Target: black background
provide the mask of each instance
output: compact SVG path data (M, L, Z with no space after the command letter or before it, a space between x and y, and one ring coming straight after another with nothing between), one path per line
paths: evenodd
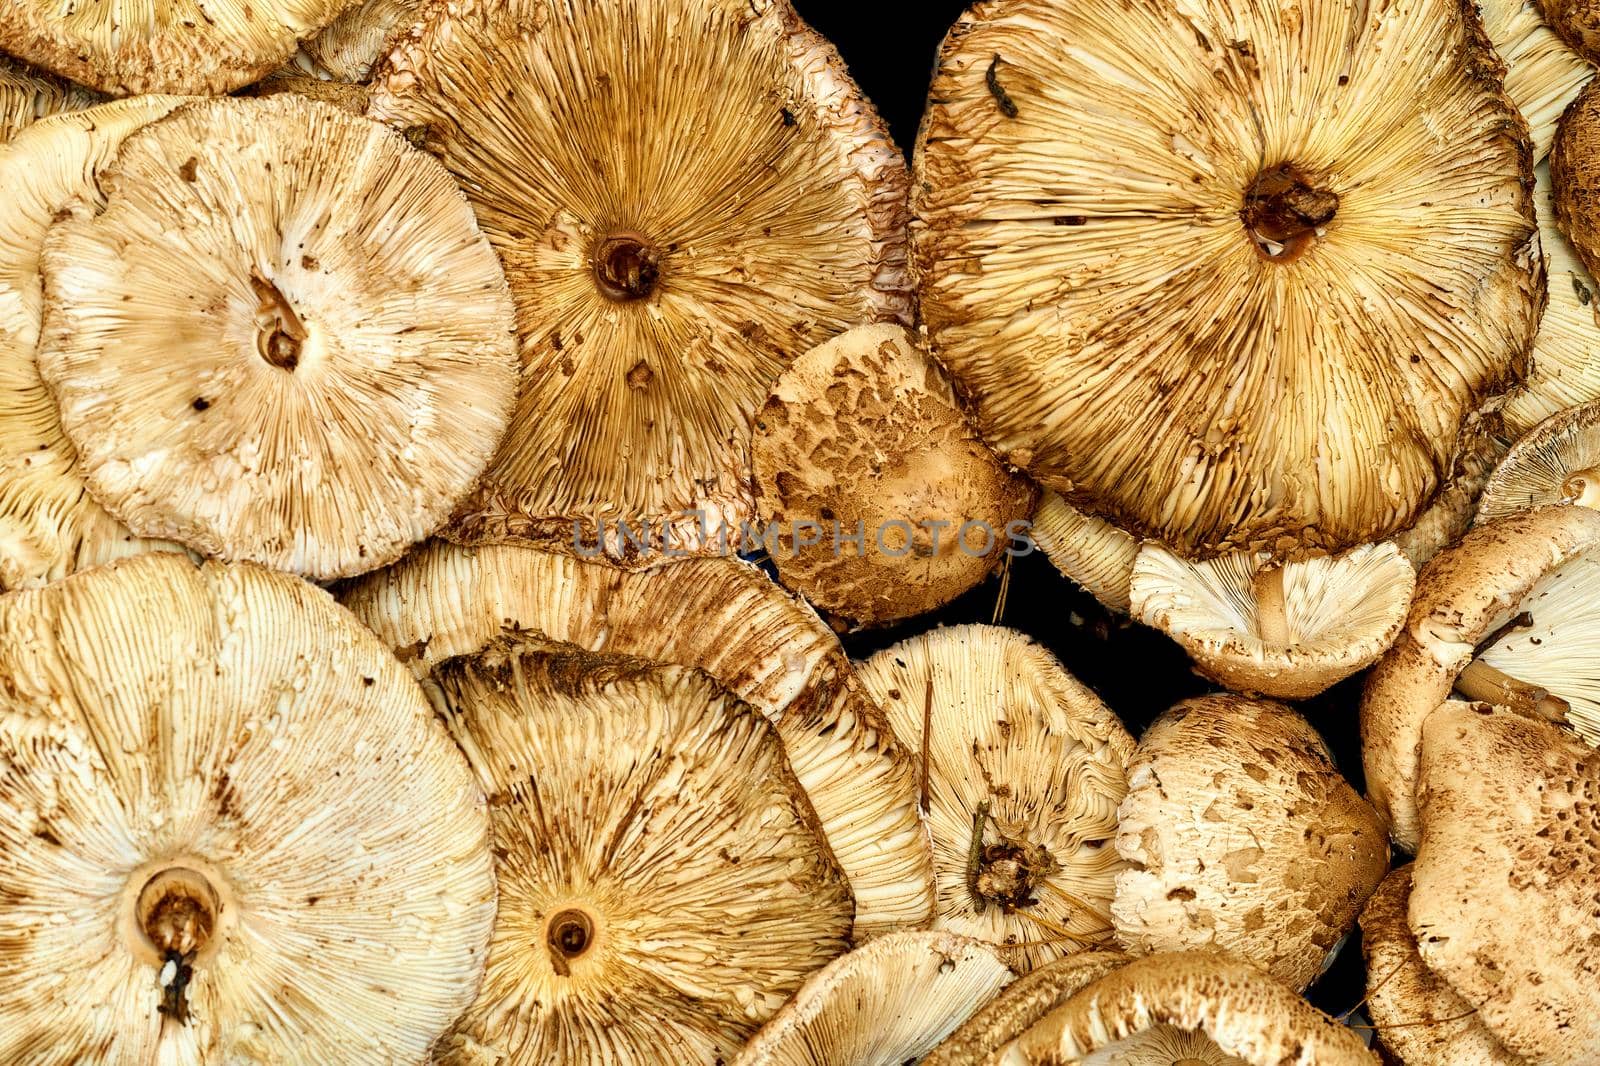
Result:
M936 625L994 621L1024 631L1049 648L1075 676L1093 688L1137 736L1154 717L1179 700L1217 689L1193 673L1184 652L1161 634L1108 613L1094 599L1063 578L1040 552L1013 560L1003 613L996 619L1001 580L995 576L943 610L891 628L846 635L843 640L852 657L860 658ZM940 41L968 5L957 0L859 0L855 4L830 0L792 0L800 15L837 46L858 84L877 107L903 151L910 156ZM1341 768L1359 790L1363 788L1357 723L1360 677L1299 706L1329 741ZM1324 1010L1337 1014L1354 1007L1362 999L1364 979L1357 939L1353 936L1328 974L1307 995Z

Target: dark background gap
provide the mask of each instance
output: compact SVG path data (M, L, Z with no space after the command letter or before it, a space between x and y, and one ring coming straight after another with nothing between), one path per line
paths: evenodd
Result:
M1182 699L1219 689L1193 672L1183 651L1160 633L1111 614L1056 571L1042 552L1013 559L1009 586L999 623L1022 631L1050 649L1074 675L1095 690L1137 736L1163 710ZM934 62L943 36L968 5L960 0L792 0L799 13L838 48L858 84L876 106L908 159L914 146ZM993 622L1001 584L997 575L940 611L892 627L845 635L843 641L852 658L862 658L937 625ZM1360 676L1297 706L1322 732L1344 773L1358 790L1363 789L1357 721ZM1306 995L1323 1010L1337 1014L1354 1006L1364 995L1364 972L1355 935L1330 970Z

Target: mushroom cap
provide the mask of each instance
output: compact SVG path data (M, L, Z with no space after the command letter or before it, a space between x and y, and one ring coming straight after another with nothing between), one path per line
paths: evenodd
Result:
M1505 453L1506 446L1498 432L1483 432L1477 436L1474 445L1466 448L1458 455L1452 475L1430 506L1413 525L1389 539L1417 570L1440 551L1458 542L1471 526L1477 504L1494 466ZM1528 394L1525 390L1517 395L1526 399Z
M391 36L406 29L422 10L425 0L358 0L355 4L331 21L314 37L304 42L302 48L309 58L340 82L365 83L378 63Z
M1575 503L1592 508L1600 508L1600 399L1558 412L1543 420L1515 442L1495 469L1478 504L1478 522L1490 522L1510 514L1559 503Z
M286 94L266 99L219 98L194 103L129 137L99 181L107 202L54 225L44 249L45 311L38 361L92 494L137 534L180 541L209 556L250 560L324 580L360 573L392 560L443 522L474 485L505 429L517 385L510 304L498 262L448 172L390 131L328 105Z
M487 1051L507 1066L602 1062L619 1066L724 1062L813 972L848 948L854 900L771 725L700 671L566 649L549 653L499 640L478 655L443 663L429 688L489 798L500 899L481 991L435 1059L443 1066L475 1062Z
M36 586L99 563L160 548L179 550L177 545L137 538L88 494L75 450L62 429L54 398L41 377L36 359L42 315L40 256L51 222L77 198L95 190L98 175L114 158L125 137L180 105L182 98L149 96L111 102L84 110L42 118L0 148L0 186L9 193L0 211L0 590Z
M1411 564L1393 543L1360 546L1342 554L1274 565L1270 553L1235 553L1203 562L1190 562L1159 545L1146 545L1137 557L1130 588L1132 615L1140 621L1164 632L1185 648L1203 675L1233 690L1292 699L1312 697L1373 663L1396 638L1409 606L1416 576Z
M773 721L856 897L856 938L927 924L933 909L932 856L917 810L917 777L911 753L896 740L883 713L857 683L835 634L807 607L748 564L725 558L683 560L658 572L633 573L511 544L468 549L437 542L419 548L400 563L349 585L343 601L421 676L446 658L476 652L505 631L522 631L589 649L699 667Z
M0 900L0 1061L11 1063L416 1063L474 997L496 913L485 798L413 681L380 644L320 589L248 564L193 564L183 556L157 554L126 560L0 599Z
M1013 547L1038 496L1032 484L1008 472L971 429L945 376L914 344L902 325L886 323L857 327L800 356L781 374L756 419L752 453L758 512L763 530L776 526L772 556L782 581L824 612L864 625L884 624L937 609L982 581ZM861 533L860 544L846 539Z
M786 0L461 0L431 6L375 76L372 113L426 144L459 177L507 269L516 308L524 376L511 428L475 502L462 513L450 536L467 542L522 537L550 550L571 552L575 526L603 525L604 550L623 566L640 567L671 561L665 550L714 555L722 538L703 533L753 519L749 448L753 418L774 379L795 357L857 322L911 318L904 229L907 173L902 158L832 47L801 22ZM621 522L637 537L648 531L651 547L630 544Z
M733 1066L894 1066L917 1061L1012 980L1013 974L990 944L945 932L905 931L886 936L839 958L809 978L792 1000L755 1036L733 1062Z
M25 127L42 118L52 114L83 109L100 101L99 95L45 73L30 68L0 54L0 144L8 141Z
M1083 1066L1161 1066L1188 1057L1211 1066L1374 1066L1378 1061L1354 1031L1339 1024L1257 968L1218 950L1159 954L1137 960L1094 981L1012 1043L998 1061L1005 1066L1034 1066L1081 1062ZM1167 1052L1166 1057L1140 1055L1153 1047Z
M1117 875L1113 911L1119 940L1136 955L1217 945L1250 960L1295 989L1307 987L1321 972L1387 868L1389 848L1383 821L1338 772L1320 735L1299 713L1279 703L1224 695L1184 701L1168 711L1145 731L1129 765L1129 790L1118 811L1117 851L1131 865Z
M1500 85L1500 67L1470 7L1453 0L1407 0L1375 10L1357 0L1336 0L1284 22L1278 6L993 0L976 6L947 37L916 152L912 236L923 318L935 353L970 399L983 436L1009 461L1082 508L1190 557L1263 550L1289 557L1377 540L1412 523L1447 477L1473 415L1522 377L1544 292L1531 200L1532 162L1524 127Z
M310 37L354 0L116 0L82 6L73 0L8 0L0 9L0 49L94 88L117 95L152 93L220 94L244 86L283 63L294 52L300 39Z
M1572 249L1591 275L1600 271L1600 158L1600 84L1591 82L1571 102L1562 114L1549 159L1555 221L1570 242ZM1600 17L1600 5L1596 5L1596 14Z
M1106 608L1125 614L1130 610L1130 588L1135 560L1140 552L1140 542L1117 526L1078 509L1052 489L1043 493L1032 522L1032 538L1059 572L1091 594Z
M330 104L357 116L364 116L370 96L369 89L364 85L329 79L306 71L294 65L286 65L254 84L240 91L243 96L266 97L284 93L292 93Z
M1562 110L1595 73L1594 67L1571 49L1547 23L1540 9L1540 0L1479 0L1477 7L1486 34L1505 67L1505 92L1528 123L1536 163L1548 154Z
M1068 674L1050 653L1019 632L991 626L967 625L933 630L882 651L857 667L861 684L887 713L891 727L925 768L925 816L932 835L937 904L934 927L989 941L1020 973L1109 938L1113 879L1121 865L1110 843L1117 830L1116 809L1126 787L1124 769L1134 742L1115 715L1090 690Z
M1553 31L1576 53L1592 62L1600 62L1600 9L1590 0L1538 0L1544 18Z
M1392 871L1369 899L1360 917L1362 951L1366 961L1366 1003L1382 1046L1406 1066L1523 1066L1525 1060L1507 1051L1476 1016L1473 1008L1423 963L1409 924L1407 906L1412 888L1412 871L1409 865Z
M1423 726L1420 803L1423 831L1414 867L1408 917L1423 961L1475 1008L1478 1017L1507 1049L1533 1062L1576 1065L1600 1060L1600 948L1594 936L1595 899L1600 890L1600 754L1554 724L1478 704L1450 701L1430 715Z
M1093 981L1128 962L1128 956L1113 952L1090 952L1057 959L1020 977L974 1013L921 1061L921 1066L994 1066L1002 1049L1056 1007Z
M1523 512L1477 527L1453 548L1441 553L1420 572L1410 614L1399 638L1369 674L1361 702L1362 755L1369 798L1389 824L1391 836L1403 848L1413 851L1419 838L1415 794L1423 721L1448 697L1462 672L1476 659L1570 702L1575 727L1600 737L1600 695L1589 676L1592 657L1586 650L1596 640L1591 573L1600 563L1600 514L1585 507L1558 506ZM1500 630L1527 609L1534 624L1505 633ZM1480 652L1478 646L1493 636L1494 647Z

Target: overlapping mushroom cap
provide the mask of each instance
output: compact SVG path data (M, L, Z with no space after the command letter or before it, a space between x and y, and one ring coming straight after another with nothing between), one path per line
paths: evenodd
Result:
M1600 510L1600 400L1562 410L1544 420L1516 441L1495 469L1486 486L1478 507L1478 520L1485 523L1521 511L1562 503L1573 503Z
M922 1060L922 1066L993 1066L1004 1047L1055 1008L1092 982L1128 962L1128 957L1114 952L1088 952L1059 959L1031 971L1017 979L975 1012Z
M1079 510L1054 491L1046 491L1042 496L1032 522L1031 535L1034 542L1062 574L1087 591L1110 610L1126 613L1130 608L1130 586L1134 565L1141 546L1138 540L1115 525Z
M1600 142L1600 84L1591 82L1570 104L1562 114L1549 159L1555 220L1579 259L1592 275L1600 271L1600 165L1595 158Z
M431 1044L473 999L495 915L495 889L483 795L413 681L382 646L324 593L303 582L249 565L195 564L178 555L145 555L0 600L0 928L0 1060L9 1063L366 1064L423 1062Z
M19 131L39 119L59 112L77 110L91 106L99 100L96 94L20 64L0 54L0 143L10 140Z
M359 0L301 46L309 59L334 78L344 82L363 83L370 77L383 53L385 44L392 35L403 32L423 7L423 0Z
M910 318L904 243L906 174L902 158L828 44L801 23L786 0L453 0L431 6L416 33L392 52L376 80L372 111L436 153L462 182L505 265L516 303L524 373L513 425L475 503L463 513L456 534L467 540L524 535L553 550L570 550L575 522L590 530L602 522L606 550L629 566L664 562L663 526L681 550L716 553L716 539L700 532L752 518L748 450L753 417L773 380L794 357L857 322ZM648 551L629 544L618 522L653 541Z
M1523 374L1544 291L1531 203L1532 161L1524 127L1500 86L1500 68L1471 11L1452 0L1407 0L1377 8L1350 0L1295 7L1241 0L1205 5L993 0L976 6L947 39L918 146L912 230L923 317L936 353L973 402L984 437L1011 461L1075 503L1187 555L1264 550L1282 555L1378 540L1412 522L1444 481L1476 413Z
M1505 65L1505 91L1529 125L1535 160L1542 160L1549 150L1561 112L1596 71L1592 65L1566 44L1545 20L1538 0L1482 0L1477 6L1486 36Z

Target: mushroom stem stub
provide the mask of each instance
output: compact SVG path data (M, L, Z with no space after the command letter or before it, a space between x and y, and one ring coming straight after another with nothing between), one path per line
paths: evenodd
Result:
M287 299L274 283L252 272L250 282L257 297L258 351L264 360L279 369L292 372L298 365L302 345L308 335L308 331Z
M1458 678L1455 687L1457 692L1469 699L1494 704L1525 714L1530 714L1555 723L1567 723L1570 707L1567 701L1551 694L1545 689L1514 678L1481 660L1474 660Z
M594 936L593 923L587 915L578 910L568 909L557 913L549 923L547 941L553 968L560 976L570 976L570 962L580 957L588 951Z
M1263 642L1269 645L1285 646L1292 642L1286 611L1283 565L1275 565L1255 573L1252 583L1252 590L1257 606L1257 621L1258 635Z
M1571 472L1562 482L1562 497L1581 506L1600 509L1600 468L1592 467Z
M1305 252L1336 213L1339 203L1337 194L1316 185L1291 164L1286 163L1264 170L1257 175L1246 194L1240 216L1260 256L1270 262L1291 263Z
M601 291L607 298L619 302L629 302L646 298L656 290L660 274L660 252L643 237L633 233L620 233L605 238L597 245L593 258L596 281Z

